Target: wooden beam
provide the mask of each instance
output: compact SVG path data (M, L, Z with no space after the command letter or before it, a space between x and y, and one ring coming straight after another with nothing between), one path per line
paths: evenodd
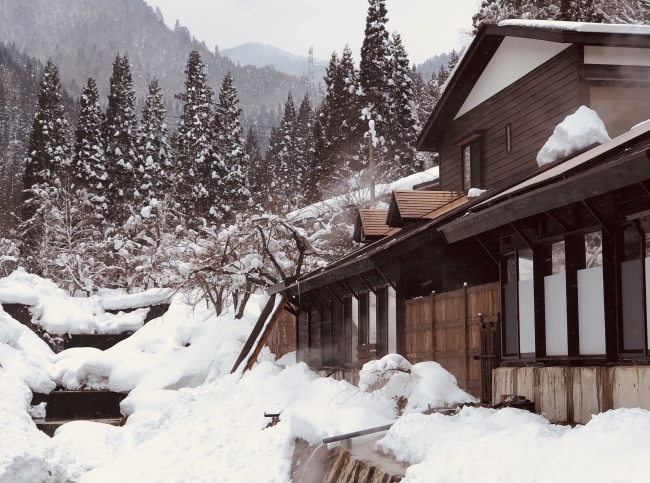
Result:
M361 274L356 274L369 289L374 294L376 295L377 293L376 291L369 283Z
M487 248L477 235L475 235L475 237L478 242L485 251L494 262L499 266L499 262L498 261Z
M313 290L309 293L313 293L319 300L322 304L324 306L329 310L330 310L329 303L324 301L317 292L316 290Z
M358 300L358 298L359 298L357 293L353 291L345 281L346 280L340 280L340 282L348 291L354 298Z
M285 311L296 317L298 316L298 312L293 309L289 304L286 304L284 308Z
M599 214L591 207L587 201L588 200L582 200L582 203L589 212L596 220L607 233L609 235L613 237L613 235L608 226Z
M545 214L555 222L558 224L567 232L571 231L571 227L566 223L561 220L560 218L555 215L554 215L549 211L545 211L544 214Z
M650 189L646 184L644 181L640 181L639 183L642 188L643 188L646 193L646 194L650 195Z
M397 288L395 284L394 284L381 272L379 268L375 268L376 271L384 280L388 284L392 287L395 292L397 292Z
M296 297L290 297L289 300L290 303L301 310L306 311L307 311L307 307L302 304L302 300L301 302L297 302ZM309 303L309 301L307 298L307 303Z
M249 358L243 372L251 369L263 347L264 347L273 329L277 323L288 300L288 296L284 293L280 302L276 308L269 322L266 326L255 348Z
M257 322L247 340L242 350L231 371L231 374L234 373L249 353L262 330L265 322L268 318L273 310L275 303L276 296L275 294L270 297L260 315Z
M342 304L343 304L343 300L331 289L329 285L326 286L326 287L329 292Z
M531 241L525 235L522 230L521 230L513 223L508 223L522 239L527 246L531 249L533 249L533 245Z

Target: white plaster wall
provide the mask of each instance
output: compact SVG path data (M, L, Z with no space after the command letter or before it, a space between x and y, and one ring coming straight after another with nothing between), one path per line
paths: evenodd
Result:
M456 119L500 91L572 45L573 44L563 44L538 40L512 37L506 37L499 47L457 114Z
M650 49L644 48L610 47L596 46L584 46L584 64L618 65L633 66L650 66Z

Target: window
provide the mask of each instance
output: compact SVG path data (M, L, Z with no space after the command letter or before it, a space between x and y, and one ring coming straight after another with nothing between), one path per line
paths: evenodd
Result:
M645 337L646 315L644 309L644 262L642 258L644 251L644 238L637 225L630 225L624 229L621 238L623 255L620 266L621 302L622 334L622 351L627 352L642 352L645 348Z
M481 138L478 138L467 144L462 147L462 165L463 187L464 190L468 190L471 188L483 188L482 175L482 149Z
M511 124L507 124L506 127L506 154L510 154L512 150L512 139L511 128Z

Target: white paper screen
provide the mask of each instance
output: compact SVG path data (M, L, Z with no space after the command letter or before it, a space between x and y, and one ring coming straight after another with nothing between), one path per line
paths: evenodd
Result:
M375 344L377 341L377 322L376 299L376 295L370 291L369 296L369 330L368 334L369 340L368 344Z
M352 325L351 329L352 335L352 362L355 363L358 361L357 353L358 339L359 315L359 307L358 300L353 297L351 303L352 301L352 309L351 307L352 315Z
M388 353L392 354L397 353L397 344L396 309L396 292L392 287L388 287Z
M534 301L534 280L524 280L519 282L519 306L520 354L535 353L535 320Z
M545 297L545 315L546 337L546 351L548 356L568 355L567 314L566 283L566 275L563 273L544 277Z
M597 267L591 268L578 271L578 290L579 324L579 346L581 355L600 355L605 354L606 350L605 337L605 319L603 293L604 293L603 282L603 269L601 265Z

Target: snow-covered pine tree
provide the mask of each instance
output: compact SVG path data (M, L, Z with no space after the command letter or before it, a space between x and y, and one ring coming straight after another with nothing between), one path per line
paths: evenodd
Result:
M118 55L114 61L104 126L104 136L107 148L105 153L109 183L107 194L109 218L118 224L129 216L131 210L126 208L129 203L141 198L134 174L134 165L136 161L135 144L137 125L135 114L135 95L128 57Z
M210 163L210 178L205 182L210 198L209 214L212 220L218 222L231 221L233 216L247 205L250 199L250 194L247 184L249 165L249 160L246 154L242 137L242 127L240 122L241 110L238 106L237 92L233 84L232 75L228 72L223 81L219 95L219 102L216 108L213 130L213 151Z
M295 151L294 166L293 170L295 178L294 183L294 206L297 208L310 204L312 199L317 197L320 173L320 167L315 157L315 140L314 136L315 114L312 108L308 92L306 93L300 106L296 119L293 136L295 147Z
M208 192L204 186L205 182L210 176L210 172L208 159L211 151L211 142L213 91L207 84L205 67L197 51L192 51L189 56L186 69L185 92L174 96L184 103L179 127L173 138L173 143L175 158L175 167L178 201L181 205L184 213L191 218L197 219L206 215L209 202Z
M279 168L279 161L280 153L283 148L282 138L283 134L281 126L272 127L269 143L269 147L265 155L264 160L265 172L267 173L266 182L266 187L261 204L271 212L277 214L281 214L284 199L278 189L280 185Z
M312 158L311 174L307 180L305 195L305 201L307 205L315 203L323 198L324 185L327 181L323 175L323 168L320 162L324 159L326 150L326 143L324 131L319 114L315 113L314 120L313 136L314 140L314 152Z
M325 138L327 142L324 161L322 162L323 178L329 180L326 184L328 194L333 195L348 191L348 179L363 167L359 160L359 146L362 142L363 128L360 121L361 106L358 91L358 74L355 67L351 49L347 45L340 60L333 53L325 80L327 89L326 98L322 108L322 119Z
M416 154L415 147L417 136L417 114L415 108L415 98L412 74L408 57L400 35L395 32L391 35L390 51L391 55L390 68L391 78L389 94L390 98L389 138L387 145L388 155L385 160L385 164L376 166L379 179L397 179L421 171L422 166Z
M68 125L61 102L61 84L57 67L50 58L45 67L38 100L38 109L32 125L32 130L28 146L28 152L25 162L24 180L25 192L23 211L23 226L25 233L24 239L27 250L34 248L37 243L38 232L42 232L43 227L39 225L38 211L46 208L45 203L49 193L57 190L65 179L70 162L70 154L66 135Z
M650 19L650 9L647 0L638 0L631 2L627 0L484 0L478 12L472 18L475 33L482 24L495 24L503 20L520 18L544 20L559 20L584 22L631 23L647 23Z
M389 136L390 98L390 87L391 77L390 66L389 35L386 29L387 15L385 0L369 0L369 7L366 22L365 35L361 51L359 78L361 105L361 113L363 120L364 141L361 146L362 158L367 160L368 154L367 144L370 136L369 120L374 121L374 130L376 134L374 154L376 166L384 165L386 156L386 148L385 143Z
M75 132L75 146L71 169L71 176L73 181L78 187L86 189L88 193L88 199L94 208L95 216L100 224L106 214L107 205L106 198L109 181L107 171L105 155L105 143L102 130L104 118L99 102L99 95L95 79L89 78L80 98L80 112Z
M244 146L244 150L249 160L249 189L255 205L263 207L268 200L269 194L269 186L270 182L269 177L267 159L261 155L257 136L253 127L249 127Z
M273 179L273 188L271 193L275 209L285 213L292 210L295 205L294 196L300 191L300 187L296 180L295 165L296 150L294 134L297 114L291 93L289 93L284 109L284 115L277 131L271 140L269 151L271 155L269 168Z
M136 140L136 149L135 174L138 190L141 196L141 205L146 205L154 199L160 201L173 196L174 183L171 153L165 120L166 113L158 80L154 78L148 86L148 92L142 112L142 121L137 131Z

